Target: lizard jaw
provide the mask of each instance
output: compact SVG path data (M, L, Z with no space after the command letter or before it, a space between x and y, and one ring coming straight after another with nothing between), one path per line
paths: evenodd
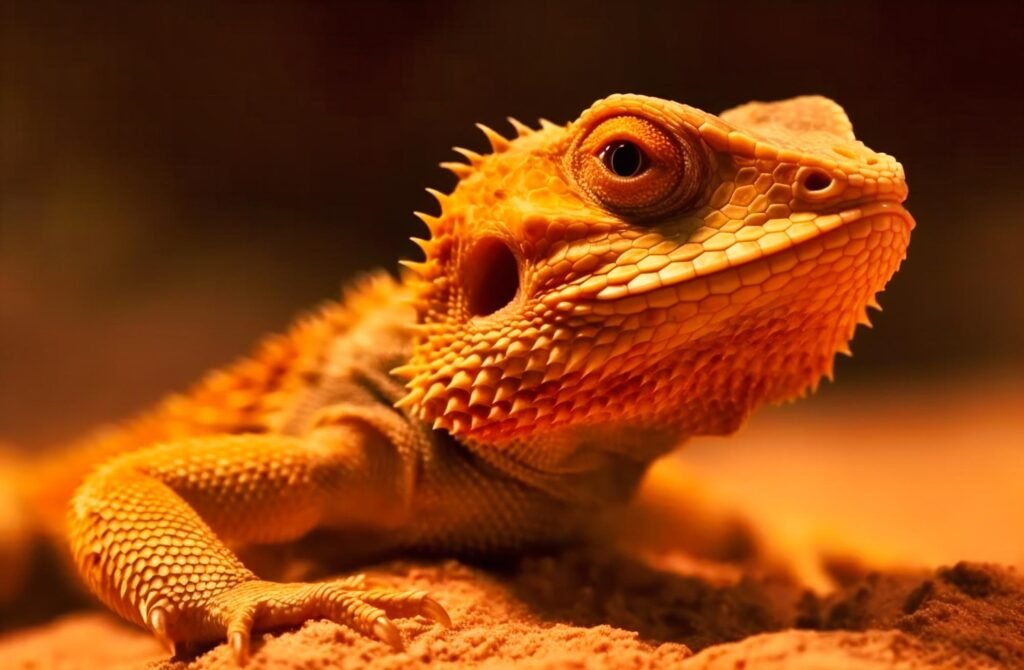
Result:
M902 262L914 222L899 204L869 203L849 211L846 222L805 241L743 264L634 297L617 300L584 299L552 307L543 319L553 324L550 345L512 348L499 362L454 370L449 380L435 379L424 393L410 394L404 402L423 418L456 435L500 443L547 424L553 433L581 422L591 425L665 426L681 435L731 433L756 405L799 397L831 374L835 353L844 353L857 325L867 323L866 309ZM533 368L532 360L547 360L542 368Z
M823 240L835 231L878 217L892 216L902 220L910 232L915 226L914 219L898 200L872 200L850 203L837 211L795 221L784 219L768 222L764 228L772 231L758 237L737 242L725 249L699 255L688 261L676 261L654 271L639 274L626 283L606 285L587 290L586 281L553 292L542 298L544 303L552 307L561 305L564 310L589 300L613 303L625 298L635 298L674 288L699 279L707 279L740 271L745 266L758 263L814 240ZM861 224L855 232L860 237L864 237L869 227Z

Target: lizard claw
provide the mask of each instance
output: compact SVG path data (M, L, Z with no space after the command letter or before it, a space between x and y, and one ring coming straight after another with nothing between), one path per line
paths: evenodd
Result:
M361 598L364 603L378 607L391 617L400 617L423 616L430 619L446 628L450 628L452 624L450 617L444 608L433 598L426 591L416 590L397 592L386 589L375 589L364 592Z
M250 648L250 639L248 631L234 631L228 635L229 646L231 647L233 657L237 665L241 666L245 665L248 660Z
M148 623L150 628L160 643L166 647L173 657L176 653L176 647L175 642L168 636L168 614L166 609L161 606L157 606L150 611L148 617Z
M421 614L446 628L452 628L452 622L450 617L444 608L435 600L429 596L424 596L421 606Z
M385 616L381 615L373 623L372 631L375 636L392 647L394 651L404 651L404 644L400 632L393 622Z

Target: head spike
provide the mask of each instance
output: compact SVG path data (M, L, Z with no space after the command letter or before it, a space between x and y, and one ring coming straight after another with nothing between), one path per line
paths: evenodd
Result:
M534 403L537 411L536 416L538 419L542 417L551 415L553 411L553 405L549 402L543 402L539 403Z
M427 262L419 262L407 260L399 260L399 264L422 277L426 277L431 266L431 263Z
M452 414L461 413L467 411L468 407L462 399L458 396L452 394L449 398L444 410L444 414Z
M487 126L481 123L477 123L476 126L484 133L491 145L492 151L495 153L500 153L508 149L510 145L509 140Z
M437 200L439 204L443 209L450 198L449 195L435 189L427 187L429 188L424 189Z
M530 127L513 117L509 116L507 119L516 131L519 138L530 134L534 131Z
M389 371L389 374L398 377L411 380L419 371L419 366L406 364L394 368ZM409 392L407 397L411 396L422 397L425 393L418 387Z
M427 226L432 235L436 234L440 224L441 218L421 212L417 212L412 213L418 218Z
M569 351L569 346L564 343L553 343L550 348L547 364L549 366L556 364L564 364L568 357Z
M496 388L500 380L501 376L500 372L497 368L489 367L483 367L478 373L474 381L474 385L478 387L483 386L490 388Z
M543 130L547 130L560 128L561 127L547 119L542 117L538 120L540 125Z
M468 160L471 165L477 166L483 161L483 156L475 151L461 147L456 146L452 147L453 151L461 155Z
M412 407L422 399L425 394L422 388L417 387L409 390L407 394L394 403L395 407L400 409ZM397 368L397 370L403 371L405 368ZM408 374L411 376L412 372Z
M441 397L445 394L446 390L445 385L439 382L434 382L428 390L423 398L424 403L428 402L436 398Z
M450 171L456 175L460 179L464 178L472 174L473 170L471 166L461 163L449 161L445 161L438 164L440 167Z
M456 435L464 433L469 429L470 425L469 421L460 414L454 416L451 422L451 427L450 432Z
M562 376L563 368L562 364L551 364L549 363L546 370L544 371L544 375L541 380L542 384L558 379Z
M412 242L422 250L425 256L429 257L432 244L430 240L426 240L421 238L411 237L408 239Z
M609 358L611 353L611 346L604 345L595 347L588 352L588 356L583 368L583 376L600 372Z
M526 399L520 396L515 398L512 403L509 413L511 415L520 413L531 408L531 403Z
M515 394L515 384L500 384L496 390L493 402L497 403L512 398Z
M471 389L473 385L473 377L466 370L460 370L454 374L449 386L449 387L467 391Z
M469 406L482 406L486 407L490 406L496 391L492 388L477 386L472 391L470 395L469 402Z

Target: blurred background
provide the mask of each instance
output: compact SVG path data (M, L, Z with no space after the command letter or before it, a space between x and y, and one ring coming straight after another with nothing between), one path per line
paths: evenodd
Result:
M732 497L770 516L814 514L886 544L947 558L967 548L983 559L1024 560L1024 383L1024 107L1021 3L758 2L750 3L437 2L425 3L62 3L3 1L0 19L0 439L30 450L58 444L94 424L128 415L242 352L265 331L281 328L300 310L337 295L343 280L417 252L405 238L423 231L410 212L436 208L423 187L451 188L454 178L435 167L455 146L486 147L473 122L505 128L503 118L570 120L594 100L613 92L637 92L679 100L713 112L747 101L818 92L844 105L861 140L902 160L911 186L909 206L918 222L907 262L880 299L886 311L854 341L855 359L838 361L837 385L794 407L764 412L731 443L701 440L691 448L692 463Z

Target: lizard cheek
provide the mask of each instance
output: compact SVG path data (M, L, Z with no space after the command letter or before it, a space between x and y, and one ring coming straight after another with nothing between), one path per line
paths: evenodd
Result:
M520 284L519 265L515 255L506 243L497 237L485 237L473 245L462 264L462 281L469 311L472 317L487 316L499 310L512 302L518 292Z

